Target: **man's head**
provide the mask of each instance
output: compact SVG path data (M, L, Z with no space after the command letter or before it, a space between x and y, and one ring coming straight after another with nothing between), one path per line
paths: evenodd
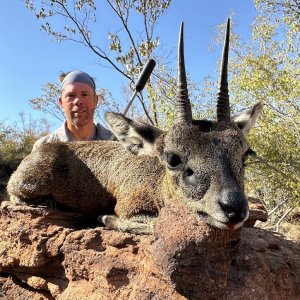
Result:
M93 122L94 112L97 106L98 102L98 97L95 90L96 89L94 80L86 73L81 71L72 71L60 77L61 81L61 96L59 99L59 103L63 110L66 117L68 123L73 124L77 126L81 126L86 125Z

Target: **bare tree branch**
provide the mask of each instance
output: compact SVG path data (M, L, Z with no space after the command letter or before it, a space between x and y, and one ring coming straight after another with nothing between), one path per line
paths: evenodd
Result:
M107 2L110 6L115 12L119 17L126 31L131 42L132 46L134 50L140 66L142 65L142 62L136 46L131 33L129 30L127 22L127 20L124 20L124 19L121 13L112 5L111 1L107 0L106 0Z
M84 39L85 44L97 55L103 59L109 62L117 71L130 80L132 80L130 76L129 76L124 72L107 56L102 54L98 51L95 48L91 43L88 33L84 30L83 26L70 14L68 10L62 2L54 0L56 1L53 1L62 7L68 17L75 25L81 34Z
M276 227L275 232L279 232L279 229L280 225L282 222L288 215L291 211L293 211L294 208L288 208L278 221L276 224Z

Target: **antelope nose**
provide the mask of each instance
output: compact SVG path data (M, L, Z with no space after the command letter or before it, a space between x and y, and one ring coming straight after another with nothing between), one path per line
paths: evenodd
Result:
M228 223L232 224L236 224L240 222L244 221L247 216L248 212L248 204L245 198L243 193L236 191L232 191L227 193L223 196L221 202L220 200L220 205L222 209L228 218Z

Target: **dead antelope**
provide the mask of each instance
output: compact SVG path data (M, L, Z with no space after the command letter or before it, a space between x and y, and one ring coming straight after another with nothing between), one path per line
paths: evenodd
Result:
M228 91L227 72L229 41L229 21L228 21L220 74L220 81L217 99L217 121L192 120L192 112L188 94L184 60L183 39L183 24L180 31L178 57L178 94L175 115L175 125L167 132L149 125L131 120L120 114L107 112L106 119L111 129L120 142L105 141L58 143L49 143L43 145L24 159L9 181L7 190L12 202L18 204L36 204L42 197L52 197L59 203L87 214L102 215L101 220L108 228L141 233L149 233L159 211L167 200L178 201L203 220L215 227L225 229L235 229L241 226L248 216L248 207L244 192L244 162L250 152L245 137L254 124L262 108L260 103L235 118L231 118ZM140 223L139 219L143 219L145 223Z

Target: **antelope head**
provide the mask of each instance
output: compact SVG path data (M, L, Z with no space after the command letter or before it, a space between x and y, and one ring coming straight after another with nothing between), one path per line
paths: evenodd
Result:
M168 198L178 200L201 219L215 227L225 229L235 229L241 226L248 217L248 206L244 192L244 163L249 153L249 149L246 139L247 134L254 124L263 106L259 103L237 117L231 118L230 111L227 74L230 27L230 21L228 20L221 64L216 108L217 116L217 121L193 120L191 106L188 93L184 59L183 32L183 23L180 29L178 52L178 90L175 113L175 123L167 133L147 124L133 121L120 114L106 113L106 119L110 127L119 140L132 152L138 155L148 155L158 157L164 168L164 185L161 192Z

